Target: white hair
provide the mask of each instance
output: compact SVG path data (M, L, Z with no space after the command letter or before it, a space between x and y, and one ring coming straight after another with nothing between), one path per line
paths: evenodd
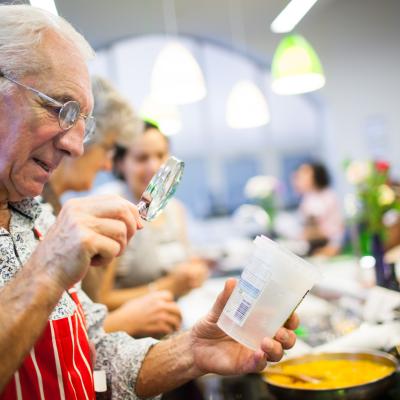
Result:
M130 144L135 136L142 132L143 128L143 122L136 114L128 101L105 79L98 76L92 76L92 88L94 103L93 115L96 120L96 130L91 141L87 144L99 142L108 134L113 133L117 133L117 143L121 145L126 145Z
M5 75L9 75L15 78L19 78L25 75L42 71L46 66L46 60L43 53L38 50L45 32L50 30L57 33L60 37L68 42L72 43L86 61L94 56L94 51L84 37L79 33L63 18L39 8L28 5L0 5L0 71ZM0 88L4 87L5 81Z

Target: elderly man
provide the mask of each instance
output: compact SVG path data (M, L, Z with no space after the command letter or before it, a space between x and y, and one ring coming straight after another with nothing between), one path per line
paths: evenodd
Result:
M57 219L47 232L37 222L41 207L33 198L41 193L44 185L63 157L75 157L83 154L83 140L92 134L93 122L90 113L93 106L86 60L91 54L90 46L66 21L38 9L22 6L0 6L0 289L0 399L94 399L92 368L105 370L115 399L131 399L154 396L208 372L235 374L259 370L265 366L267 359L275 361L281 358L283 349L293 346L296 338L291 330L297 323L295 316L288 322L288 329L282 328L274 339L265 338L259 351L253 352L233 341L217 327L216 322L235 284L232 280L228 282L209 314L192 329L161 342L150 339L134 340L124 333L105 334L101 327L106 312L103 306L92 303L74 284L82 279L90 265L102 265L119 255L141 224L136 206L115 196L89 198L69 201L61 211ZM90 354L89 339L96 348L95 365ZM52 218L50 214L40 219Z

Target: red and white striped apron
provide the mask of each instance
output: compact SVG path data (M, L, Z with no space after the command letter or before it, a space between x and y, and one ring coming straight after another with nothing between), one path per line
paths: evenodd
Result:
M77 305L77 309L72 316L56 320L49 320L41 336L0 396L0 400L31 400L36 399L45 400L93 400L95 396L93 382L93 369L91 361L89 344L83 311L75 292L70 294Z

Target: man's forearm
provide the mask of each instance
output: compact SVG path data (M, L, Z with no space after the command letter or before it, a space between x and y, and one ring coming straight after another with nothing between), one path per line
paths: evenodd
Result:
M61 297L63 289L49 278L47 274L39 272L27 264L16 276L12 281L0 289L0 394L8 382L12 375L18 368L42 332L50 314Z
M146 398L166 392L202 375L201 371L198 370L194 364L192 349L192 344L189 331L184 333L175 335L172 337L159 343L152 348L144 359L136 384L136 392L138 396Z

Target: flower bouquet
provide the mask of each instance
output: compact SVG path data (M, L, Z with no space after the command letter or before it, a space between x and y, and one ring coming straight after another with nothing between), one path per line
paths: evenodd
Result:
M360 247L362 255L371 254L375 259L375 263L376 277L378 285L384 285L386 278L385 266L383 260L386 229L384 222L384 217L389 211L394 210L400 211L400 203L394 191L390 186L390 165L384 161L353 161L346 163L346 175L347 179L355 188L357 202L357 206L355 210L355 219L359 227Z
M273 229L273 223L276 215L277 209L277 194L279 183L277 179L272 176L260 175L252 177L248 180L245 186L244 193L246 197L252 201L257 204L265 210L269 217L269 224L271 229Z

